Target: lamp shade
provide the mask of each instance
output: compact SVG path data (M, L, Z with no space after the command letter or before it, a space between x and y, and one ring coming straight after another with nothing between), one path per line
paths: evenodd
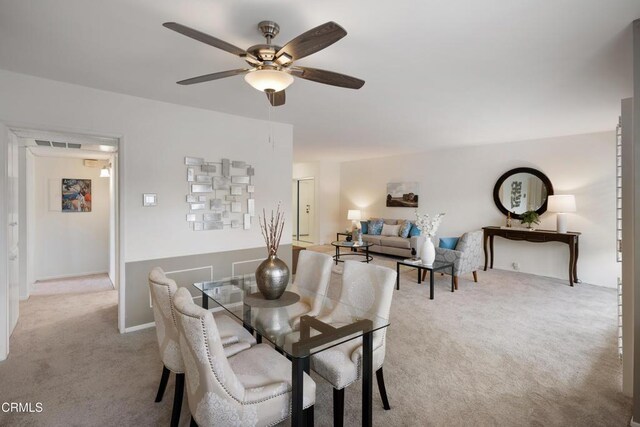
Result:
M348 210L348 218L346 219L354 221L361 220L361 211L359 210Z
M576 206L575 199L574 195L552 195L548 197L548 212L565 213L571 213L576 211Z
M104 166L101 170L100 173L100 177L110 177L110 170L108 166Z
M246 74L244 78L246 82L256 89L261 91L270 90L277 92L282 91L292 84L294 80L292 76L286 72L273 70L256 70Z

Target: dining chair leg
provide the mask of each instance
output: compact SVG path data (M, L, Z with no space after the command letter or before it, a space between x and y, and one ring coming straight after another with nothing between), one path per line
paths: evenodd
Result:
M172 414L171 423L171 427L178 427L179 423L182 404L184 388L184 381L185 377L184 373L176 373L175 387L173 407Z
M474 282L478 282L477 273L477 271L473 271L473 274Z
M345 390L344 388L339 390L334 388L333 391L334 416L334 427L343 427L344 411L344 394Z
M163 366L162 374L161 375L161 379L155 400L155 402L159 402L162 400L166 387L169 378L170 372L166 366Z
M314 427L314 405L311 405L311 406L304 410L306 421L306 426L309 427Z
M376 377L378 385L379 390L383 404L384 409L386 410L390 410L390 407L385 386L383 374L383 367L380 367L376 372Z
M190 425L190 427L198 427L197 423L196 422L193 417L194 416L191 416Z

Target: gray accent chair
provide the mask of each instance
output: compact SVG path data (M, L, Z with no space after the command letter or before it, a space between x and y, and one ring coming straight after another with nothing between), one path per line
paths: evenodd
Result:
M436 254L435 261L450 262L454 262L454 287L458 290L458 277L463 274L473 273L474 282L478 282L477 275L477 271L482 263L483 256L482 247L483 231L480 230L464 233L457 243L455 250L436 247ZM423 271L423 281L427 270Z

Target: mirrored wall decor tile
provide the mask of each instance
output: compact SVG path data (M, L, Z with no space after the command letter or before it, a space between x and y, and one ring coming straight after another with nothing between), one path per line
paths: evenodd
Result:
M185 164L188 165L201 165L204 163L204 159L203 158L193 157L185 157Z
M247 176L232 176L231 179L232 179L232 183L241 184L249 184L249 177Z
M192 210L204 210L206 207L207 206L203 203L191 203L190 208Z
M203 223L204 227L204 230L222 230L223 228L223 223L220 221L209 221Z
M186 221L191 222L195 222L196 220L196 214L187 214L186 217Z
M230 217L230 212L226 210L222 212L222 217L226 219Z
M203 220L206 221L222 221L222 214L220 213L205 213L203 216Z
M223 206L222 199L212 199L210 202L210 209L215 210L219 210L223 208Z
M228 190L230 187L230 178L226 177L219 177L217 176L213 178L214 188L217 190Z
M232 161L232 167L235 168L246 168L247 166L245 161Z
M236 201L236 197L232 195L225 195L225 200L229 202L234 202Z
M212 185L204 184L193 184L192 183L191 188L192 193L208 193L213 191Z
M251 218L249 214L245 214L243 215L244 223L244 229L250 229L251 227Z
M240 228L240 221L238 220L232 220L231 223L231 228Z
M234 213L240 213L241 211L241 203L239 202L232 202L231 205L231 212Z
M189 182L193 182L194 180L195 173L195 169L191 167L189 168L187 168L187 181Z
M204 172L211 173L215 173L217 170L217 166L213 164L209 163L205 164L204 163L201 167L201 171Z
M228 159L222 159L222 176L226 177L230 176L230 160Z
M247 202L247 213L251 216L255 216L255 199L248 199Z
M231 195L242 195L242 188L244 187L237 185L232 185L231 188Z
M253 185L248 185L247 188L247 192L250 193L254 193L255 191L255 186Z
M211 183L213 178L207 175L197 175L196 178L196 182L201 183Z
M199 201L198 200L198 196L194 195L187 195L186 197L186 201L190 203Z
M207 198L207 196L201 195L199 196L198 197L198 201L201 202L206 202Z
M254 176L255 174L255 169L252 167L248 167L247 170L247 175L250 176Z
M204 230L204 226L202 222L194 222L194 231L200 231Z

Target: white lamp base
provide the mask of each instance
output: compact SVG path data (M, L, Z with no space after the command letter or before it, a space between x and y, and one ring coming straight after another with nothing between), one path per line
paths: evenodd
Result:
M565 213L557 213L557 232L560 233L567 233L567 217Z

